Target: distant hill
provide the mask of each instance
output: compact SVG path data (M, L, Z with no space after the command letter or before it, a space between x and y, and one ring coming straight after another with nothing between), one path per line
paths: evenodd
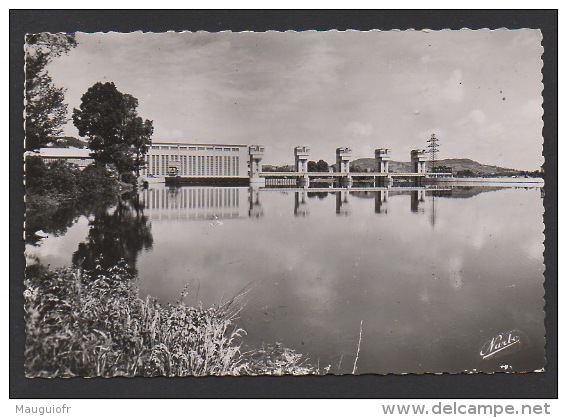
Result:
M266 172L291 172L295 171L295 166L293 165L283 165L279 166L271 165L264 164L261 169Z
M434 196L442 198L460 198L462 199L471 198L478 195L482 193L491 192L504 189L504 187L492 186L474 187L476 186L454 186L449 190L434 190L430 193Z
M441 198L460 198L458 199L470 198L482 193L494 191L503 189L503 187L492 187L486 186L482 187L466 186L456 186L448 190L431 190L430 195ZM361 198L375 199L375 195L373 192L363 191L358 191L350 193L354 196ZM411 193L408 191L390 191L390 197L399 194L404 194Z
M470 159L463 158L459 159L453 158L451 159L444 159L437 162L437 166L446 166L452 168L454 174L467 170L471 171L470 176L511 176L516 175L521 171L492 165L485 165ZM376 162L374 158L361 158L351 162L351 171L374 171ZM411 162L390 161L389 168L389 172L413 172ZM281 166L263 165L263 171L295 171L294 165L283 165Z
M464 158L460 159L444 159L437 162L437 166L444 166L451 167L455 174L460 171L469 170L476 176L509 176L518 174L520 170L505 168L497 166L481 164L473 160ZM354 170L365 171L368 169L373 170L375 169L375 158L361 158L351 162L351 166ZM412 172L412 166L410 162L389 161L390 172Z

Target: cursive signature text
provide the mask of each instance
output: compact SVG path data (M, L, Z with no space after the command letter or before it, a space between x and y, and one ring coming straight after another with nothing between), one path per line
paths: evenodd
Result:
M517 347L522 343L521 335L520 331L513 330L513 331L504 332L499 334L483 345L480 351L481 359L488 359L505 350L511 349L513 347Z

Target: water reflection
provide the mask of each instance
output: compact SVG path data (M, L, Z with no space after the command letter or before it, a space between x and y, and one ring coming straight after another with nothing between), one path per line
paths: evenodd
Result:
M77 263L93 262L98 256L125 258L138 267L141 295L149 294L166 303L175 301L188 283L189 303L217 304L253 283L250 299L241 313L241 324L247 331L251 347L278 340L339 373L351 372L358 341L360 320L364 322L358 370L362 373L461 371L465 369L500 371L499 360L484 361L478 355L478 349L497 333L518 328L529 337L531 346L504 359L516 371L542 367L545 331L543 327L543 207L539 190L518 188L476 187L431 188L327 189L281 189L189 187L173 188L157 185L140 193L137 200L125 198L109 209L105 207L68 229L63 237L45 239L34 251L45 263L69 263L70 254ZM64 247L60 240L67 240L74 244Z
M151 220L183 220L214 219L221 218L225 219L262 216L259 195L251 189L240 187L168 187L160 186L141 191L140 198L146 208L146 212Z
M329 193L325 191L321 192L322 191L317 192L313 192L307 191L307 197L309 198L313 198L317 197L319 199L325 199L328 195Z
M256 218L261 218L264 214L262 206L260 202L260 192L258 188L254 188L250 187L249 190L249 217Z
M37 245L41 243L41 239L35 232L41 230L49 236L57 236L64 235L74 224L77 218L82 215L88 215L88 212L75 205L69 205L54 210L48 207L43 207L37 210L28 210L26 214L26 232L25 234L26 244Z
M351 190L342 188L332 189L325 191L310 191L304 188L300 189L292 188L266 189L255 187L165 187L161 186L143 190L140 194L140 203L146 207L146 215L153 220L200 220L242 218L246 217L260 218L266 215L261 201L268 193L293 193L294 197L293 214L298 217L305 217L310 215L309 200L315 199L322 200L333 194L335 198L335 214L342 216L351 216L351 207L349 203L351 198L375 199L374 213L381 214L388 214L388 199L391 193L398 195L409 195L410 212L422 214L426 212L426 195L434 198L439 196L452 197L453 189L447 188L443 190L433 189L429 190L425 187L401 189L374 188Z
M295 196L294 215L304 217L309 215L309 211L307 203L307 192L308 191L304 190L303 191L299 191L295 192Z
M352 371L360 321L364 319L363 342L359 367L361 372L460 371L464 369L499 370L498 361L487 363L478 357L478 349L498 331L519 328L529 336L531 347L505 359L517 369L532 369L541 365L543 345L542 231L540 194L536 190L464 187L441 190L414 187L377 190L260 190L241 189L250 196L243 205L246 210L261 204L263 215L261 222L226 222L222 225L180 222L161 225L152 254L141 259L142 291L170 301L187 282L192 283L203 303L216 303L222 295L232 295L251 282L255 284L254 296L242 313L242 324L253 342L280 341L328 364L338 373ZM198 243L181 239L178 231L200 238ZM513 228L520 219L525 228Z
M423 190L417 191L417 190L411 192L411 212L416 213L424 213L425 211L424 205L425 199L425 191Z
M375 193L375 213L378 214L387 214L388 212L387 204L388 200L388 192L387 190L385 191L379 191Z
M100 207L95 211L94 216L89 223L90 228L87 239L79 245L72 257L73 264L88 269L93 269L97 263L105 267L115 266L122 258L135 273L136 269L138 254L143 250L151 249L153 242L151 227L148 218L144 213L144 203L138 194L134 194L119 197L115 207L109 210L105 207Z
M350 208L348 200L349 192L345 190L345 191L342 190L335 193L335 202L336 214L339 215L346 216L350 215Z
M35 205L29 205L26 209L26 215L25 234L26 244L35 246L41 243L41 238L35 233L40 230L49 236L62 236L66 234L68 230L74 226L77 220L81 217L88 217L96 210L102 207L107 207L116 203L116 198L107 196L97 196L99 200L92 199L80 201L70 202L66 205L60 206L55 206L47 204Z

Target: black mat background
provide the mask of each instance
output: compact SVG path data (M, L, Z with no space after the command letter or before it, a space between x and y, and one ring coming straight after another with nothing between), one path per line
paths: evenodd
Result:
M556 10L520 10L342 11L132 11L10 10L10 207L10 264L9 268L10 296L10 398L19 398L266 398L455 398L557 398L557 185L557 47L558 15ZM24 214L23 161L23 103L24 63L23 44L25 32L76 32L114 31L125 32L138 30L161 32L169 30L244 31L358 29L357 30L473 28L540 28L543 33L544 126L545 186L545 271L547 350L548 363L545 373L477 375L460 375L354 376L157 378L69 379L26 379L23 374L24 350L23 289L24 252L23 229Z

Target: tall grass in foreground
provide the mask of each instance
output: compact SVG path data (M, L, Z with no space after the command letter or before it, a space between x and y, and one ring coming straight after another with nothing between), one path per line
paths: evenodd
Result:
M247 352L240 350L245 331L234 324L242 303L238 297L223 305L206 309L201 306L189 307L182 301L164 307L151 297L142 300L133 284L135 280L124 264L107 269L98 267L91 271L72 270L68 268L50 271L43 268L31 269L26 276L25 305L26 330L25 368L27 377L118 376L182 376L280 374L312 374L317 372L300 354L279 344L271 345Z

